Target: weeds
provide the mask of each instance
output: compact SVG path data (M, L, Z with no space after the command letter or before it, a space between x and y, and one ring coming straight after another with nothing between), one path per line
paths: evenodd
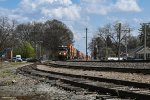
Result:
M5 71L0 72L0 77L3 78L8 77L13 74L12 71L8 70L3 70Z

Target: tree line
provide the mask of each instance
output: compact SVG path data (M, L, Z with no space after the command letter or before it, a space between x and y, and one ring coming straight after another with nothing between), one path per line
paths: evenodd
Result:
M17 20L10 20L9 18L5 17L0 17L0 51L1 51L7 48L12 48L14 52L14 55L19 54L26 58L29 57L35 57L39 58L41 55L49 55L48 59L49 58L54 59L57 52L58 46L62 45L66 45L74 43L74 40L73 33L65 24L60 21L54 19L52 20L48 20L45 22L35 22L37 21L32 22L22 23L18 23ZM96 57L100 59L104 57L107 59L108 57L112 56L116 57L119 55L118 48L120 48L120 54L125 54L139 46L142 46L144 43L144 35L146 31L146 38L147 46L150 47L150 28L147 24L145 27L145 24L141 24L141 28L139 30L139 34L138 36L134 36L131 34L133 30L134 29L130 28L129 24L121 24L121 28L119 28L119 24L116 22L113 23L109 23L103 26L98 28L97 32L92 40L89 44L89 48L88 49L92 52L92 56L96 55ZM121 33L119 36L119 31L121 31Z
M120 53L121 57L122 56L127 56L128 53L133 50L139 46L143 46L144 44L144 36L146 33L146 42L147 42L146 46L149 47L150 47L150 29L149 25L141 24L141 28L140 28L137 36L133 36L132 33L133 29L131 28L130 28L129 24L125 23L121 24L121 27L120 27L118 22L113 22L115 23L109 23L103 26L104 27L99 27L96 34L95 35L92 39L92 40L89 44L89 48L91 52L92 57L100 59L104 59L107 60L109 56L110 57L118 57ZM119 33L120 31L120 35ZM120 52L119 51L120 48Z
M12 48L14 52L14 56L16 54L20 54L24 57L26 58L29 57L40 57L42 52L43 56L44 54L48 54L49 56L49 58L53 58L57 52L58 46L72 44L74 41L73 37L73 33L65 24L60 21L54 19L52 20L48 20L45 22L39 22L33 21L35 22L21 23L21 24L19 23L15 20L10 20L9 18L5 17L0 17L0 51L1 51L7 48Z

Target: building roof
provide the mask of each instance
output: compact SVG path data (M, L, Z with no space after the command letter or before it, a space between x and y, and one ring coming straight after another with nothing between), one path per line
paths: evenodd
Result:
M145 47L143 46L140 46L136 47L136 48L129 51L129 55L133 55L137 52L143 48Z
M150 53L150 48L148 47L147 46L145 51L143 47L141 50L140 50L135 53L139 54L143 54L144 52L149 53Z
M145 53L144 52L144 46L138 46L138 47L130 51L132 52L128 53L131 55L136 53L139 54ZM150 53L150 48L148 47L146 47L146 53Z

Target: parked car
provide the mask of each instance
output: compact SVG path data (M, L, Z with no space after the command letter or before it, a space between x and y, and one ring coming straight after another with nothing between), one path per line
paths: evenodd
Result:
M26 58L20 58L24 61L26 61Z
M22 62L22 59L18 57L17 59L17 57L13 57L12 60L14 62Z
M16 57L13 57L12 60L14 63L16 61Z
M26 61L29 62L36 62L39 61L35 58L27 58Z
M16 55L16 60L20 62L22 62L22 60L21 55Z

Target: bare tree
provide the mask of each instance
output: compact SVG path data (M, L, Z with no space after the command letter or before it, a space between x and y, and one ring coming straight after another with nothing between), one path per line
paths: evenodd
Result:
M106 24L105 26L98 29L97 38L98 39L101 41L104 41L100 43L103 43L104 46L102 47L103 46L98 46L101 48L98 48L99 54L103 52L106 55L103 56L107 59L110 56L117 56L118 54L118 49L119 47L121 51L121 52L125 52L125 45L124 47L126 36L127 38L127 33L129 33L129 25L127 24L121 24L121 28L118 23L114 22L116 23L110 24ZM101 50L102 52L100 52ZM120 44L120 47L119 46Z
M1 17L0 20L0 48L1 50L5 48L12 48L14 45L16 38L15 39L16 33L15 35L15 30L17 23L18 22L14 20L10 20L6 17Z

